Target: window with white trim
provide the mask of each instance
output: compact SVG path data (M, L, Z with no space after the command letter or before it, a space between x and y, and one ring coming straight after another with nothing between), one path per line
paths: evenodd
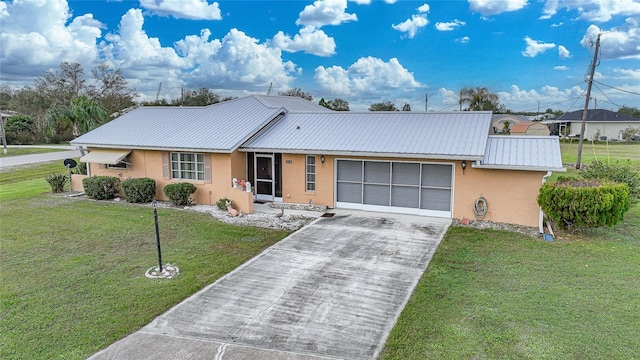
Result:
M170 157L171 163L171 177L175 179L196 180L204 180L204 155L200 153L180 153L172 152Z
M315 192L316 188L316 155L306 155L306 192Z

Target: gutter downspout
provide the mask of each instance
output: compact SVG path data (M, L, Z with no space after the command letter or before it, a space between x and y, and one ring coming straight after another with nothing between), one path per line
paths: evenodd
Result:
M541 207L540 206L539 225L539 232L540 234L544 234L544 229L543 225L544 217L544 213ZM542 181L541 183L542 185L546 183L546 181L552 174L552 172L548 170L547 174L542 177Z

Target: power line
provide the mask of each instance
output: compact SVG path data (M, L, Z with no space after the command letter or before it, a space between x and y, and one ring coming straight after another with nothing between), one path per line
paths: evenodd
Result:
M619 105L614 102L596 85L595 86L602 94L603 95L609 100L609 102L619 107L621 106Z
M609 85L603 83L596 80L593 81L595 82L602 85L619 91L635 95L640 95L640 93L630 91L622 89Z

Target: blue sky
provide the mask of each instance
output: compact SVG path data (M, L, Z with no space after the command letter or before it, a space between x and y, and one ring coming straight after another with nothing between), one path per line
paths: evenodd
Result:
M489 0L443 1L364 0L270 1L144 0L137 1L59 0L0 0L0 82L16 88L33 84L34 78L66 61L81 62L87 74L102 61L120 69L141 96L138 100L153 100L162 81L161 97L168 99L178 97L182 86L193 89L207 87L222 96L242 96L255 93L265 93L273 82L273 94L297 86L314 95L314 100L340 98L350 102L352 110L365 110L373 102L392 101L399 107L407 101L414 110L424 110L427 95L429 110L457 110L457 94L462 87L485 87L499 95L501 102L513 111L536 111L538 107L571 111L584 107L585 78L593 53L592 43L601 32L601 59L597 68L591 106L615 110L622 105L640 107L640 0Z

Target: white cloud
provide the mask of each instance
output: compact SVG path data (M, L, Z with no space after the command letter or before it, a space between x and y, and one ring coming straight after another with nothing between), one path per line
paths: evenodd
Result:
M140 0L140 6L151 12L161 16L171 16L175 18L181 18L195 20L221 20L222 18L218 2L214 2L209 4L207 0Z
M397 24L392 24L392 28L401 32L406 33L406 36L411 39L414 38L417 33L421 28L425 27L428 23L427 14L429 11L429 4L424 4L417 8L419 14L415 14L410 18L401 23Z
M58 67L62 61L79 62L86 70L98 64L99 53L96 42L102 35L103 23L93 18L93 14L86 14L73 18L71 14L66 0L52 0L48 1L30 0L23 0L10 3L0 2L0 18L2 18L2 31L0 35L0 62L2 66L3 80L19 81L22 77L29 78L42 75L46 70Z
M327 68L320 66L315 69L315 80L323 90L327 91L334 95L341 96L348 95L352 96L369 95L375 94L380 95L386 92L395 90L406 91L425 86L414 79L414 75L402 66L395 57L386 62L381 59L372 57L364 57L359 59L346 69L339 66L332 66Z
M466 25L466 22L458 20L459 19L455 19L451 22L439 22L435 24L435 28L440 31L450 31L454 30L454 28Z
M573 104L568 100L572 100L583 95L584 91L581 87L575 86L569 89L562 90L556 87L547 85L538 90L532 89L526 90L521 88L517 85L512 85L508 91L497 92L501 103L505 104L508 109L519 111L536 111L539 105L542 112L547 108L551 108L555 109L562 108L566 109L567 104Z
M305 26L292 38L280 31L273 37L272 45L279 48L284 51L291 52L295 52L302 51L311 54L321 56L329 56L335 54L335 49L336 45L334 39L326 35L325 32L312 26Z
M417 8L417 9L419 13L426 13L430 11L430 6L428 4L424 4Z
M562 59L564 59L571 58L572 56L568 49L566 49L566 47L562 45L559 45L558 48L559 57Z
M544 43L540 41L534 40L527 36L524 39L527 45L525 51L522 52L522 55L526 57L534 57L538 55L556 47L555 43Z
M438 94L442 97L441 103L447 105L457 105L459 101L459 93L447 89L443 87L438 90Z
M233 90L266 90L269 84L274 83L275 88L285 88L292 79L291 74L299 70L291 61L282 61L282 54L280 49L268 46L236 29L232 29L220 40L216 39L209 41L210 31L205 29L199 37L191 36L177 42L176 47L185 58L189 59L191 69L186 70L185 78L191 87L223 88Z
M640 59L640 27L637 21L631 18L627 18L625 27L623 26L609 30L602 30L597 26L592 24L588 28L580 43L584 48L590 48L592 43L595 43L597 35L601 33L600 51L603 58L610 59Z
M348 0L356 3L359 5L369 5L371 2L371 0Z
M556 66L552 69L559 71L564 71L568 70L568 67L563 65L564 66Z
M383 0L386 2L384 3L393 4L397 2L397 0L396 0Z
M461 38L459 38L454 41L459 42L465 44L469 42L470 40L469 36L464 36Z
M313 4L305 6L305 8L299 13L299 17L296 21L296 25L311 25L319 28L326 25L338 25L350 21L357 21L357 16L354 14L345 13L347 6L347 0L316 0Z
M636 69L621 69L618 68L614 69L614 72L617 73L624 75L622 78L627 78L635 80L640 81L640 68Z
M496 15L501 13L506 12L516 11L521 9L528 5L528 0L468 0L471 10L479 13L483 16L487 16Z
M607 22L614 16L620 15L623 16L636 15L640 14L640 3L636 0L584 0L580 1L570 0L547 0L544 7L541 19L547 19L555 15L560 8L565 8L571 10L576 10L579 14L578 18L585 20L599 22Z

